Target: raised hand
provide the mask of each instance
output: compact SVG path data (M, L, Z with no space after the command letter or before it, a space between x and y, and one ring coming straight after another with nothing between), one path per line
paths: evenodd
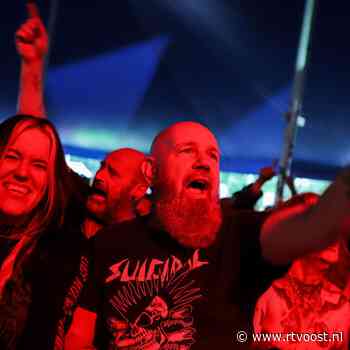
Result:
M35 61L39 61L43 60L48 51L48 36L44 25L40 17L39 12L37 6L33 3L27 4L28 18L20 27L17 31L15 37L15 41L17 50L22 59L27 62Z
M276 166L276 161L273 161L272 165L270 166L264 167L260 169L259 173L259 177L265 181L267 181L273 178L276 174L275 168Z

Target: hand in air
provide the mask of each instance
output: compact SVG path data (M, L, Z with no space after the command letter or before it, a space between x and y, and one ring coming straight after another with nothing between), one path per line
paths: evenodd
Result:
M38 9L36 5L32 3L27 4L28 18L20 27L17 31L15 37L15 41L17 50L22 59L27 62L38 61L43 60L48 51L48 36L44 25L40 17Z
M273 178L276 174L275 168L276 166L276 162L274 161L271 166L264 167L260 169L259 175L263 180L267 181Z

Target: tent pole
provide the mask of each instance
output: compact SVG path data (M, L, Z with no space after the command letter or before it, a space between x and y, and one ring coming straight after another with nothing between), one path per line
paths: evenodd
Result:
M303 99L306 71L308 63L310 47L311 35L315 14L315 0L306 0L302 28L300 36L296 62L291 103L289 111L286 113L287 117L287 125L285 131L283 149L279 164L279 172L278 176L275 200L275 205L281 202L283 199L284 188L286 183L286 176L290 176L294 149L295 146L298 123L301 117L302 101Z
M44 72L43 71L44 76L44 80L45 80L47 73L48 68L50 59L51 50L53 46L53 42L55 31L57 19L58 10L59 6L59 0L51 0L50 5L48 22L47 27L49 43L48 51L45 59Z

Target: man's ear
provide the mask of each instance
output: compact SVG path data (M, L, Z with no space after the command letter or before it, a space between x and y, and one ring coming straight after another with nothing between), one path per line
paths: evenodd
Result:
M141 184L138 184L132 189L130 194L132 199L134 202L135 203L139 202L142 198L146 196L147 192L147 189L150 187L145 183Z
M153 184L155 176L155 159L151 156L147 156L145 160L143 162L141 166L141 171L143 175L148 187L151 187Z

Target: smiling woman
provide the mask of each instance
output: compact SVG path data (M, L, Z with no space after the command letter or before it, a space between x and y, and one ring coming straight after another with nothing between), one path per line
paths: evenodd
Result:
M0 211L10 219L15 219L18 223L18 217L22 218L29 214L38 204L46 190L48 182L48 166L50 155L51 142L48 134L44 133L41 129L27 128L22 131L18 136L13 138L13 142L9 143L2 156L0 168L0 197L4 199L0 204Z
M25 115L18 115L8 119L0 124L0 330L0 349L14 349L25 327L32 300L32 280L28 271L32 271L36 257L43 254L41 240L48 235L56 233L64 222L64 212L71 192L70 177L59 138L55 129L49 121Z

